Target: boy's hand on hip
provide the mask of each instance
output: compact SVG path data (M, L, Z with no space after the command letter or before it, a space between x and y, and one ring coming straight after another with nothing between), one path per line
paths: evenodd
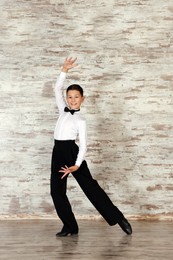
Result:
M80 167L76 165L69 167L68 168L65 164L65 166L60 168L62 169L58 171L64 173L62 177L60 178L62 179L67 175L70 173L77 171L79 168Z

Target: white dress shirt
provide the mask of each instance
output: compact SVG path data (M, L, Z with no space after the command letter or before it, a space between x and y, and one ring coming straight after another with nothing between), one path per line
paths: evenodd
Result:
M55 87L55 91L56 103L58 107L59 113L59 117L56 124L54 134L54 139L57 140L75 140L79 139L79 150L75 164L76 165L80 167L81 164L84 159L86 153L87 145L87 138L86 121L84 117L82 116L80 111L74 113L73 115L69 112L64 112L64 109L67 105L64 97L63 90L64 92L63 85L66 77L66 73L62 72L61 72L59 77L57 80Z

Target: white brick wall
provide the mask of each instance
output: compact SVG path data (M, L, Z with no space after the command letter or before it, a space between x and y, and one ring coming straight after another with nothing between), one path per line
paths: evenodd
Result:
M53 143L53 131L57 116L53 88L60 66L66 56L78 56L79 67L71 72L66 83L78 82L85 88L86 100L82 109L88 120L88 147L87 160L92 173L119 208L127 215L142 217L150 216L172 216L173 167L173 74L173 50L172 46L173 14L173 4L171 0L166 1L146 0L137 1L109 0L86 1L68 0L64 1L54 0L31 1L3 0L0 4L1 13L0 68L0 91L1 95L0 110L0 185L1 189L0 216L56 216L49 193L49 185L51 150ZM77 216L97 216L98 214L79 188L74 179L69 177L69 196Z

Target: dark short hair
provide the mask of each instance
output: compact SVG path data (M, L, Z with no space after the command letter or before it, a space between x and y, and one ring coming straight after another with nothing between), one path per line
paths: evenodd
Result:
M68 91L72 90L76 90L80 92L80 93L83 98L83 89L80 85L76 84L73 84L69 86L66 91L66 95L68 92Z

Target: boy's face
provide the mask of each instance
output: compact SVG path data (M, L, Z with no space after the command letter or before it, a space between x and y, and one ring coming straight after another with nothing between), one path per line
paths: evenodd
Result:
M68 105L70 109L80 109L80 107L83 101L84 101L84 97L82 96L81 95L79 91L77 90L69 90L66 96L66 98Z

